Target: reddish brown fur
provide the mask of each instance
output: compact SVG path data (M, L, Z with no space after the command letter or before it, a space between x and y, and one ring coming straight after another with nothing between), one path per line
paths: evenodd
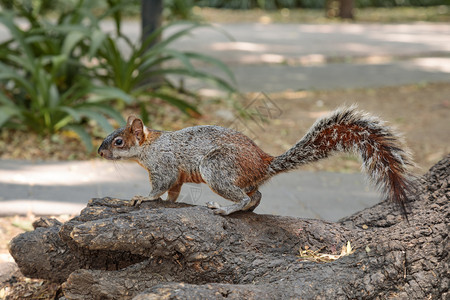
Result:
M258 186L267 176L267 171L268 167L273 159L273 157L268 155L258 148L257 156L249 152L246 152L250 149L246 149L240 153L242 155L237 158L237 164L239 168L238 175L235 181L235 184L240 187L243 188L251 186Z
M131 116L128 119L128 123L122 135L122 137L125 143L125 147L129 147L133 145L136 139L135 132L140 130L141 137L137 139L139 140L139 145L150 144L163 133L160 131L152 130L148 130L146 135L144 131L144 126L141 120Z
M238 147L238 153L234 157L237 168L237 177L234 182L239 187L243 188L260 185L266 178L268 173L267 170L274 157L266 153L261 149L250 139L246 136L240 133L235 133L223 139L224 146L228 143Z
M123 140L124 144L123 148L128 148L134 145L135 143L135 138L132 132L132 131L131 127L126 127L121 136Z
M161 131L149 130L149 131L146 137L145 142L146 144L150 144L160 136L161 136L162 132Z
M179 170L179 176L178 183L205 183L200 173L199 172L189 173L188 173L184 170Z
M334 149L337 143L341 142L344 147L348 148L354 145L362 145L362 140L370 141L364 144L364 149L359 149L366 153L366 157L373 157L375 158L370 165L367 165L369 173L377 171L381 173L386 172L384 179L391 183L392 188L388 190L389 198L394 199L404 209L404 203L407 198L405 191L408 189L408 183L404 175L405 171L403 164L396 159L389 148L393 147L392 142L383 136L356 125L346 125L336 124L320 133L315 139L317 141L325 140L330 144L321 144L318 148L321 152L325 153L330 149ZM368 137L363 137L358 134L360 132L369 132ZM339 138L335 140L332 138L336 133ZM377 145L377 150L374 146Z
M319 149L322 151L325 151L330 148L334 148L338 142L342 142L345 147L351 146L355 144L360 142L361 138L356 134L352 132L360 132L365 130L357 125L346 126L346 125L337 124L326 129L317 136L316 140L323 140L329 142L329 146L325 144L320 145ZM336 135L340 138L334 140L332 138L336 129Z

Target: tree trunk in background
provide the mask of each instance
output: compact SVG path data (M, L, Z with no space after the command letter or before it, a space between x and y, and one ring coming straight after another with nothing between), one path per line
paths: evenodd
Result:
M354 19L354 13L353 15L354 5L354 0L340 0L339 9L339 17L343 19Z
M131 201L108 198L92 199L80 215L63 224L51 219L42 219L34 223L35 230L18 235L10 243L10 251L24 276L47 279L61 284L66 299L315 299L449 299L450 271L449 267L450 257L450 204L449 200L450 154L416 182L416 191L410 195L409 222L402 219L401 214L386 201L336 222L257 214L249 212L241 212L228 216L218 216L205 207L162 201L145 202L139 207L132 206ZM349 240L355 252L329 263L318 263L299 258L299 250L307 248L325 253L338 253ZM263 199L264 202L278 199Z
M162 25L163 0L141 0L141 42L144 43L149 36ZM153 87L157 87L164 82L164 78L163 74L158 76L153 76L144 80L141 85L149 84ZM161 37L161 36L151 42L147 47L147 50L160 41ZM154 68L160 68L158 66Z
M163 0L141 0L141 32L142 34L141 39L143 43L148 36L154 32L158 28L161 26L162 22ZM158 41L155 40L155 42L148 46L150 47Z

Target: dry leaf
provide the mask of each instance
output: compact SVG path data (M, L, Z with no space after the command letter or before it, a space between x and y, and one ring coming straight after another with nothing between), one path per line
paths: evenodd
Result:
M299 254L299 255L302 260L306 260L314 262L330 262L351 254L355 251L351 246L350 241L348 241L347 244L342 246L341 252L339 255L335 254L332 254L320 253L320 249L316 251L310 250L308 246L304 246L305 250L300 249Z

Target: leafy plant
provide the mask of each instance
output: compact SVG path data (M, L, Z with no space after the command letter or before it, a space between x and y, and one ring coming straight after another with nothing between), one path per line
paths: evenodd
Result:
M165 0L164 3L164 13L165 19L170 20L191 20L196 18L196 16L192 13L192 9L194 5L195 0Z
M71 130L78 134L88 149L92 151L92 143L85 126L88 121L95 121L106 133L113 129L108 120L113 119L123 126L124 122L119 110L128 104L136 104L140 106L143 119L147 118L149 109L156 98L166 101L188 115L193 116L199 113L196 107L191 100L197 96L170 81L167 76L174 75L196 78L213 83L229 92L235 92L234 86L220 77L201 71L194 67L194 61L212 64L224 72L230 80L234 81L233 75L225 65L217 59L194 52L184 52L169 48L171 44L178 39L185 36L198 27L208 25L195 23L171 24L163 26L151 34L143 43L133 42L121 32L122 10L128 2L124 0L106 0L108 7L95 14L97 8L93 1L76 0L71 8L63 12L53 21L46 19L28 7L17 5L15 12L5 10L0 12L0 21L9 31L10 38L0 44L0 128L13 128L23 130L32 130L42 135L52 134L64 130ZM115 25L115 33L101 32L99 21L111 16ZM167 28L177 25L177 29L163 39L158 39ZM25 24L16 17L26 20Z
M88 149L92 149L91 140L87 132L81 124L89 120L94 120L106 131L113 130L106 117L114 118L117 122L124 124L123 117L107 103L117 99L121 99L129 103L133 99L119 88L97 85L87 77L88 69L83 63L86 54L93 56L96 52L104 35L101 31L79 25L76 19L77 15L71 15L69 19L63 16L54 24L39 19L33 14L24 9L21 13L26 16L31 28L23 31L16 22L16 15L9 11L0 11L0 21L9 31L11 38L0 45L0 127L34 131L43 135L50 134L63 130L71 130L76 132L83 141Z
M219 60L209 56L193 52L176 50L169 47L177 39L185 36L195 29L202 26L209 26L204 24L183 22L185 23L170 23L161 27L150 35L143 43L133 43L125 36L121 35L115 39L108 37L98 51L99 65L93 69L99 79L103 81L105 85L118 87L135 98L140 105L144 119L148 115L147 111L152 102L152 98L158 98L176 107L188 115L199 115L197 108L185 100L196 96L169 80L167 76L174 75L186 77L197 78L205 82L209 82L230 93L236 92L234 86L218 76L201 71L194 67L194 60L214 65L226 75L233 84L235 81L234 76L225 64ZM178 29L161 41L156 42L159 36L168 29L174 26ZM122 39L126 46L119 47L118 40ZM149 47L150 43L154 46Z

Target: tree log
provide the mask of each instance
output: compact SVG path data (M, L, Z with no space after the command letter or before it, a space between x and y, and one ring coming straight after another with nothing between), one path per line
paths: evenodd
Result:
M409 205L409 222L403 219L400 213L386 201L334 223L326 221L256 214L249 212L239 212L229 216L216 215L206 207L160 201L144 202L139 209L131 205L132 201L109 198L92 199L80 215L63 224L51 219L42 219L35 223L35 230L18 236L10 242L10 251L23 274L30 277L47 279L62 284L64 294L67 299L153 299L163 297L177 299L191 298L270 299L298 298L305 299L337 299L346 298L383 299L388 297L415 299L448 299L450 278L449 265L449 188L450 154L416 182L416 189ZM299 257L299 250L307 248L325 253L338 253L348 240L355 249L354 253L327 263L312 262Z

